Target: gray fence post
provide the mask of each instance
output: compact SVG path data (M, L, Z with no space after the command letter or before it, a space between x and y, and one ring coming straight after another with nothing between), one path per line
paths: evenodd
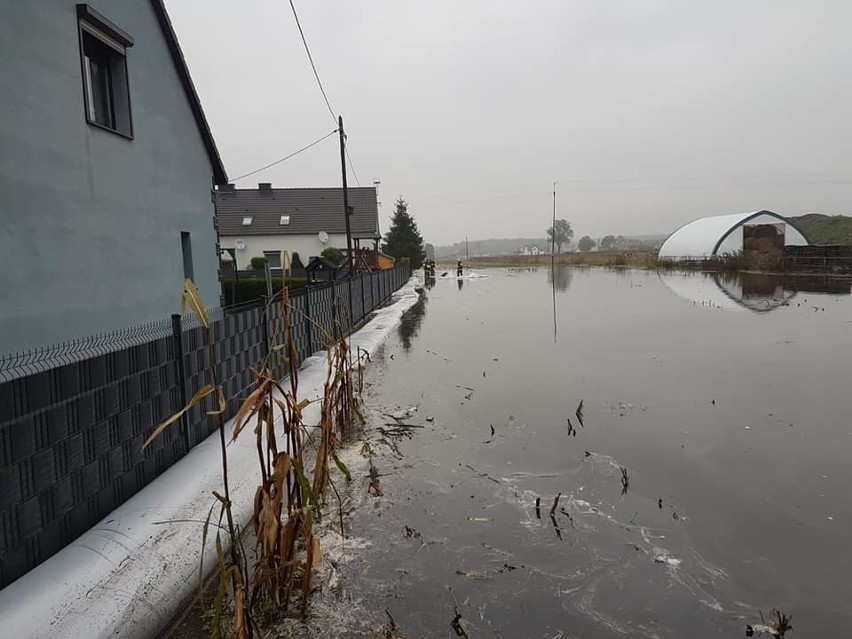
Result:
M311 286L306 283L305 290L305 320L307 333L308 349L307 356L311 356L314 353L313 342L312 317L311 312L310 296Z
M265 296L260 297L262 304L261 309L261 322L262 338L265 350L264 356L270 369L273 367L271 355L270 335L269 324L271 320L269 314L270 308L268 304L269 297Z
M337 286L335 280L332 279L332 290L331 311L332 334L336 341L338 338L337 328L339 316L338 303Z
M348 324L348 332L351 332L355 324L354 319L353 307L352 284L352 278L351 276L347 278L348 296L349 315Z
M171 314L172 326L172 331L175 349L175 372L179 386L180 392L180 406L176 407L176 411L185 406L188 400L187 394L185 368L183 343L182 342L182 326L180 314ZM181 418L183 436L185 447L185 454L188 454L192 446L189 425L188 413L184 413Z
M365 319L367 315L366 308L365 294L364 287L364 282L366 275L362 274L360 277L361 291L361 315L359 319L359 323Z

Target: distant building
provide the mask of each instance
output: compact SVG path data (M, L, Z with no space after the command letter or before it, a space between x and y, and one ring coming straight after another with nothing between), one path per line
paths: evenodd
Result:
M749 213L706 217L689 223L675 231L661 246L658 257L668 259L685 259L706 258L725 255L757 253L764 255L781 255L784 246L797 245L808 245L808 240L794 225L784 218L772 212L763 211Z
M383 252L379 251L377 258L377 264L378 268L383 270L393 268L395 265L396 261L394 257L388 255Z
M325 248L332 247L347 250L346 222L343 212L343 193L340 187L318 188L274 188L268 183L260 183L257 188L236 188L232 185L221 186L215 193L215 199L221 246L234 251L238 269L247 269L252 257L266 257L271 268L275 270L282 268L282 252L287 251L290 257L297 252L303 264L307 265L312 258L320 255ZM371 262L375 261L380 238L376 187L348 188L348 201L351 208L350 225L354 248L369 249Z
M225 171L162 0L110 0L95 7L70 0L4 3L0 31L4 59L0 69L0 145L3 157L0 167L3 229L0 238L0 354L168 318L178 307L183 277L192 275L208 304L219 302L218 265L211 185L227 183Z

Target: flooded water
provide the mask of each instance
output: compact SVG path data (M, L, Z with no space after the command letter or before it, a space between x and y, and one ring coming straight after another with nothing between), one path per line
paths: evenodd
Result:
M852 502L847 493L852 486L849 354L852 349L852 301L849 282L748 276L744 279L639 271L561 270L487 270L485 278L437 280L370 368L364 399L373 424L401 422L419 427L398 441L399 453L376 457L384 497L373 497L351 516L351 532L372 544L345 568L346 598L375 622L387 607L405 638L457 636L450 624L458 609L470 637L740 637L774 607L794 616L792 637L839 637L852 635L852 613L847 603L852 590ZM398 411L417 406L404 418Z

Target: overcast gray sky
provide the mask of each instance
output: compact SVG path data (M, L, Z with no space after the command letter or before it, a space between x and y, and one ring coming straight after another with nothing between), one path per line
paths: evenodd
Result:
M852 2L845 0L512 0L296 0L296 7L333 109L344 116L353 164L362 185L379 178L385 232L395 197L405 196L427 242L439 244L490 237L543 236L550 219L552 181L558 181L558 215L571 221L577 235L665 233L698 216L768 209L786 215L809 213L852 214L852 36ZM168 7L229 175L238 176L288 154L336 128L314 80L287 0L167 0ZM276 186L339 185L340 176L337 140L332 137L294 159L240 182L243 187L269 180Z

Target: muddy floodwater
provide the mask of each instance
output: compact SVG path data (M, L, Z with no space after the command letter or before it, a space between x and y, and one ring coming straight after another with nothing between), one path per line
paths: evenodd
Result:
M391 437L400 454L387 448L374 459L384 495L370 497L350 515L349 532L370 544L342 569L342 600L359 618L338 636L363 636L364 626L383 622L387 607L404 637L456 637L452 622L457 610L470 637L740 637L774 607L793 616L791 637L852 637L852 420L849 363L852 350L852 301L849 281L761 276L729 277L635 271L575 270L567 269L482 270L483 278L436 280L388 342L369 370L364 398L372 425L408 423L411 436ZM383 435L374 431L369 437L379 445Z

